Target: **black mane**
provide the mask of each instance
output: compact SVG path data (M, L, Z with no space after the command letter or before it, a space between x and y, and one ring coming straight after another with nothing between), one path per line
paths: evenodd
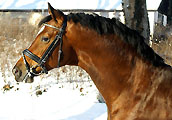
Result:
M147 45L144 41L144 39L138 32L127 27L123 24L114 18L112 19L107 18L94 14L95 15L91 15L83 13L70 13L67 17L68 21L72 20L75 23L79 23L83 26L87 27L91 29L94 29L97 33L101 35L106 34L116 34L120 36L123 41L129 44L136 49L137 53L147 60L151 61L154 66L162 66L167 65L164 63L164 59L154 52L152 48ZM40 25L51 20L52 19L51 16L48 16L41 20L42 21L38 24Z
M48 22L52 19L51 15L49 15L45 17L39 22L38 27L39 27L44 23Z

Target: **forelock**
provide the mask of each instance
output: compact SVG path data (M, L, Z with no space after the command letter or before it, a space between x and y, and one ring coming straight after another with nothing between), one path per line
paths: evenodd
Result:
M49 15L45 17L39 22L38 27L39 27L44 23L49 22L51 19L52 21L52 19L51 15Z

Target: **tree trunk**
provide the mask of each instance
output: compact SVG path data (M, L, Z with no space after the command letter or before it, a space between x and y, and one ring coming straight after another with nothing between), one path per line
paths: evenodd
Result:
M136 30L145 38L145 41L148 45L149 43L150 32L149 23L147 9L146 4L146 0L122 0L122 5L125 18L125 24L130 28Z

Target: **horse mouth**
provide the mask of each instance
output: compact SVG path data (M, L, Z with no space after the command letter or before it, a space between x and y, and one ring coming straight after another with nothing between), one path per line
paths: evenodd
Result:
M15 66L12 71L13 75L14 73L15 79L18 83L19 82L32 83L34 80L34 75L29 74L29 73L24 70L24 72L17 67Z
M16 78L15 76L15 80L18 82L31 83L33 83L34 79L34 76L30 76L26 74L25 75L20 77L21 78Z
M26 73L22 81L26 83L32 83L34 80L34 76L29 74L30 73Z

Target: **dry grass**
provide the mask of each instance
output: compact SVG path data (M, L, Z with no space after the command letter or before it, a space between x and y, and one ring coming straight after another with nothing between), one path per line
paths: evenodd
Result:
M5 15L1 14L0 25L1 26L0 29L0 58L1 56L0 65L0 70L4 79L5 83L6 82L6 78L12 75L11 72L13 66L17 60L21 55L21 51L25 48L27 48L33 39L35 37L33 36L36 32L37 31L34 26L28 25L29 24L25 21L19 18L14 18L9 14Z
M172 37L170 37L166 40L162 41L159 43L154 43L153 42L152 47L156 52L157 53L163 58L164 58L165 62L170 65L172 66Z
M158 23L155 25L154 34L153 40L152 47L156 52L157 53L163 58L164 58L165 62L170 65L172 65L172 31L171 26L163 26L162 24Z

